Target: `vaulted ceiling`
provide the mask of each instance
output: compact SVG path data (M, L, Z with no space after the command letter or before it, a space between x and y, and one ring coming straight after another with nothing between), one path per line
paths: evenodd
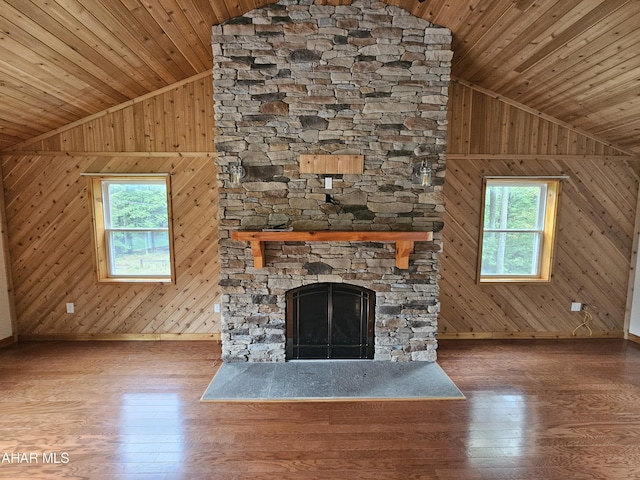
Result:
M0 0L0 149L5 149L77 120L208 70L212 69L211 26L272 1L255 0ZM640 0L424 0L387 0L421 17L451 29L453 36L453 76L484 88L581 129L633 154L640 155Z

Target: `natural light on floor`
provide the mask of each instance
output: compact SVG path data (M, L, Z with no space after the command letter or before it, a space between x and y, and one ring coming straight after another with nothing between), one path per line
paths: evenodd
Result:
M130 467L138 471L143 463L146 472L150 471L151 464L158 465L164 471L172 465L179 466L184 459L184 434L182 422L182 405L178 395L170 393L130 393L122 395L120 423L120 434L122 438L119 449L120 460L126 473L132 473Z

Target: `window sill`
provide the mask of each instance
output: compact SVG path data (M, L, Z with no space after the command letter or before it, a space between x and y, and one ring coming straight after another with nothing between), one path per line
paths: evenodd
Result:
M521 277L492 277L490 278L482 278L478 279L478 284L533 284L550 283L552 279L548 278L532 277L531 278Z
M137 277L132 277L130 278L110 278L98 279L98 284L129 284L133 283L138 284L151 284L155 285L162 284L170 285L176 283L170 278L159 278Z

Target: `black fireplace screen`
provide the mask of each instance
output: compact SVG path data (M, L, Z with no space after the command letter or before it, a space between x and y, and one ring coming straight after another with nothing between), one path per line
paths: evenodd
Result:
M287 359L372 359L374 355L374 340L375 292L362 287L335 283L318 283L287 291Z

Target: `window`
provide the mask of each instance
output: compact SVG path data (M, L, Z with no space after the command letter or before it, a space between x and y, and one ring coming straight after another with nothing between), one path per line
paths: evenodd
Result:
M169 175L163 176L89 176L89 188L93 218L94 248L99 282L146 282L169 283L174 282L173 253L173 243L171 227L171 212Z
M482 228L480 245L478 281L482 283L497 282L548 282L551 278L551 274L557 207L560 184L560 179L515 178L486 178L484 182L484 205L481 224Z

